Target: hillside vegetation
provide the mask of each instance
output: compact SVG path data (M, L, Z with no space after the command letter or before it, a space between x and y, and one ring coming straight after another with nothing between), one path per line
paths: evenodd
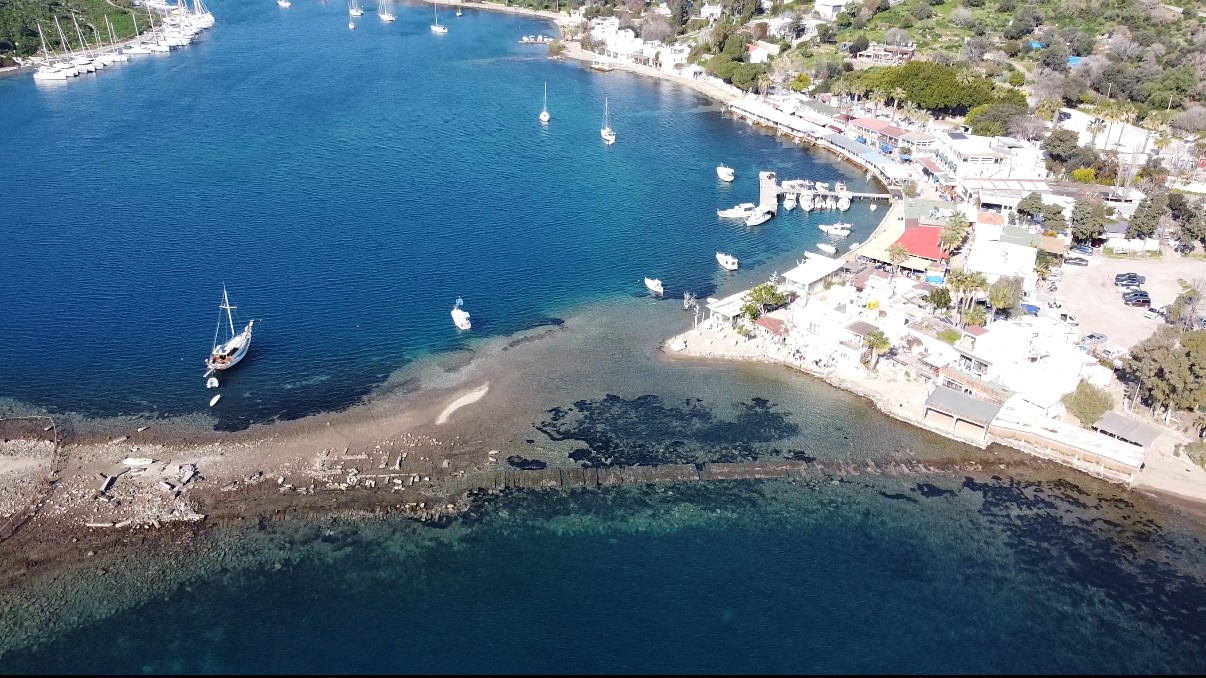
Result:
M59 51L64 47L54 23L55 17L59 19L68 46L78 50L80 43L71 20L74 14L87 42L94 47L98 34L105 44L109 44L109 35L104 20L107 15L120 41L134 36L134 20L131 16L131 11L137 12L137 22L141 30L148 29L145 10L135 9L128 0L0 0L0 53L28 56L41 51L38 29L39 23L45 35L47 46L51 51Z

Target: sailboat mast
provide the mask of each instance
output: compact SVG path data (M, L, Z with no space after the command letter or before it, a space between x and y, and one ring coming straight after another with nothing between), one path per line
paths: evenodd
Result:
M235 336L235 332L231 312L231 307L229 304L227 292L224 286L224 302L223 307L227 310L228 320L232 337Z

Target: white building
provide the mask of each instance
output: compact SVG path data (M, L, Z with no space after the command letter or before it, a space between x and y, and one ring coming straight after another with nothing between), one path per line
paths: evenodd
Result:
M849 0L816 0L815 9L819 15L827 20L831 20L835 19L837 15L843 11Z
M974 346L969 350L962 350L956 365L959 369L982 380L996 383L1007 388L1047 417L1062 412L1061 398L1075 389L1081 380L1098 366L1095 360L1075 346L1077 332L1063 323L1047 317L1027 317L1022 319L993 323L975 338Z
M719 3L715 4L715 5L705 2L700 10L700 17L711 22L719 19L723 12L723 6Z
M1017 277L1022 279L1022 295L1024 302L1035 298L1038 277L1035 268L1038 250L1034 247L995 240L982 232L978 226L976 236L972 243L966 259L965 271L982 273L990 284L1006 277Z
M766 63L772 57L777 56L780 52L780 46L762 41L757 41L748 46L749 54L749 62L755 64Z

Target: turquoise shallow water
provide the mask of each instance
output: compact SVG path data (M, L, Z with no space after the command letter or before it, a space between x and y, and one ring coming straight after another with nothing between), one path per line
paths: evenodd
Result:
M684 89L617 72L605 74L543 58L547 48L519 45L519 36L549 31L547 22L468 10L443 38L431 35L428 5L402 5L395 25L383 25L370 10L351 32L343 3L300 2L286 11L269 2L215 1L216 26L190 47L147 57L68 83L37 84L28 76L0 80L0 155L15 159L17 179L4 186L6 265L0 269L0 303L5 309L0 397L90 416L208 412L223 429L343 407L358 400L409 360L562 317L584 303L644 294L643 276L663 278L670 306L688 289L703 298L723 281L713 253L730 250L762 278L801 257L820 236L814 225L836 217L793 213L754 230L716 219L714 209L757 199L756 171L777 169L783 177L844 178L854 191L866 185L858 174L829 158L817 158L722 117L714 105ZM253 347L242 365L224 376L222 406L208 411L202 374L225 282L242 319L257 318ZM457 334L448 311L459 295L474 318L471 334ZM607 149L598 137L606 96L619 142ZM877 222L877 215L861 205L847 214L865 236ZM730 186L717 181L713 168L721 161L737 168L738 180ZM536 121L546 81L553 121L546 129Z

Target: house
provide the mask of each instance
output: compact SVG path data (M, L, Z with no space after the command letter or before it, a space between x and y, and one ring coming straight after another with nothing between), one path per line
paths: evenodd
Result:
M850 121L848 126L851 132L857 134L855 141L862 143L867 143L880 149L886 151L900 147L903 143L903 138L907 135L908 131L892 125L886 121L872 118L857 118Z
M715 4L715 5L705 2L701 8L700 13L700 18L712 22L720 18L724 11L723 6L719 3Z
M685 44L677 44L663 48L658 52L657 59L660 63L661 69L666 72L675 73L682 71L688 64L688 58L690 51L690 46Z
M901 65L911 60L917 48L911 43L907 45L886 45L872 42L865 50L856 55L855 60L874 65Z
M991 138L955 132L940 132L935 135L935 141L932 157L941 170L953 176L956 180L965 178L982 176L993 173L1005 160L1007 156L991 148Z
M968 252L965 264L965 271L982 273L990 284L1006 277L1016 277L1022 279L1022 299L1027 301L1035 298L1038 278L1035 268L1038 250L1032 246L1013 243L982 236L979 229Z
M755 331L761 336L774 340L782 340L786 334L786 329L787 325L784 319L777 317L773 314L769 314L759 317L755 323ZM775 313L782 313L782 310L774 312Z
M947 255L941 250L940 241L942 227L934 226L922 226L917 224L916 220L908 219L903 233L894 243L902 246L909 255L900 267L916 271L924 271L930 268L936 263L945 261ZM892 263L885 258L885 263Z
M787 285L792 287L799 295L804 296L822 289L825 283L837 277L845 264L845 261L808 252L805 256L805 260L794 268L784 273L783 277Z
M817 0L815 7L815 11L823 18L830 21L834 19L843 11L849 0Z
M777 56L780 52L780 46L762 41L757 41L746 46L749 54L749 62L754 64L765 63L772 57Z

